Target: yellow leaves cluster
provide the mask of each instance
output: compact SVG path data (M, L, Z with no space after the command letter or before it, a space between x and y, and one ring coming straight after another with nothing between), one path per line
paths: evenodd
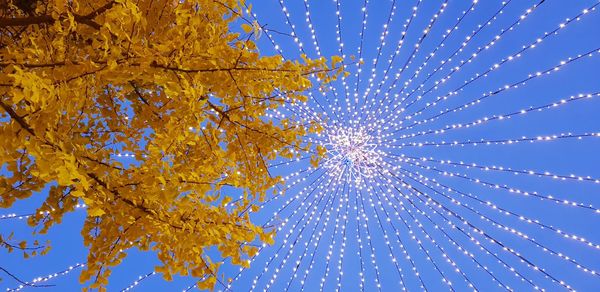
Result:
M15 73L7 75L14 80L13 86L17 88L17 89L13 91L12 100L11 100L13 104L18 104L22 99L27 99L34 103L47 100L48 95L53 93L53 89L52 86L47 79L43 78L32 72L24 72L20 67L15 67Z
M265 230L249 221L249 213L258 211L257 205L269 189L282 179L268 175L267 164L278 156L292 156L307 148L299 138L308 131L320 131L319 125L312 123L309 129L289 121L275 123L264 118L266 112L283 104L285 95L290 102L305 101L304 91L310 88L313 77L325 83L340 72L339 59L332 60L335 68L331 69L324 58L297 62L285 61L279 56L261 57L253 41L228 30L244 11L237 0L70 0L39 1L29 10L23 10L9 0L0 20L0 167L6 170L0 177L0 207L8 208L17 200L24 200L50 185L50 192L29 221L32 226L43 225L41 232L45 232L82 201L88 205L87 218L81 233L89 251L87 266L79 278L95 287L106 286L111 267L119 264L131 248L155 251L163 265L156 268L168 278L175 274L190 275L206 279L198 286L210 288L215 284L220 262L225 258L243 267L257 250L248 244L255 242L273 243L275 230ZM246 21L241 30L258 38L261 30L259 24ZM221 256L211 260L204 250L216 246ZM245 190L242 200L233 200L228 194L236 189ZM132 154L129 161L119 162L120 153Z
M29 246L27 242L25 241L16 242L13 240L14 234L12 233L5 238L0 234L0 247L7 249L8 252L12 252L16 250L21 250L25 259L31 256L35 256L39 254L44 255L49 251L49 246L45 246L40 244L37 240L33 242L33 245Z

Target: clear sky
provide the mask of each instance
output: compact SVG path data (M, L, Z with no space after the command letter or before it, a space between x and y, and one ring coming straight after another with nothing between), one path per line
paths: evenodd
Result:
M312 25L321 56L340 55L340 34L349 78L335 82L324 96L315 91L306 106L287 108L273 114L300 119L319 116L327 128L323 135L308 137L330 149L329 166L311 169L306 159L273 167L272 174L286 176L290 184L299 179L282 197L269 201L254 219L261 224L270 222L276 212L275 222L281 226L274 246L267 246L231 286L233 291L261 290L292 291L334 290L340 283L342 291L377 291L378 283L382 291L421 290L420 284L433 292L450 289L442 280L450 281L455 290L464 291L470 283L483 292L510 288L530 291L535 285L554 292L568 285L579 291L599 291L600 276L584 271L584 267L600 271L600 247L588 246L600 243L600 186L600 137L589 137L600 132L600 10L583 10L598 5L598 1L525 0L499 1L448 1L444 11L436 17L444 0L370 0L363 11L364 0L293 1L265 0L252 2L257 21L268 30L257 41L262 54L276 54L275 43L287 59L299 59L299 42L309 57L319 57L308 24ZM26 280L55 273L85 261L86 253L79 232L86 212L82 208L66 216L64 222L51 230L52 251L46 256L25 260L18 254L0 253L0 264ZM157 261L153 254L134 252L113 273L108 291L118 291L132 285L139 276L149 274ZM195 279L177 277L170 283L153 274L133 288L140 291L179 291L192 285ZM77 291L80 287L77 269L47 282L56 285L44 291ZM16 235L30 236L24 220L0 219L0 234L15 230ZM28 214L40 197L20 203L0 214ZM221 271L234 278L240 269L226 264ZM19 285L4 275L0 287L12 288ZM309 4L310 23L307 19L305 2ZM365 63L359 66L354 62L361 56ZM485 24L498 10L497 18ZM582 13L580 20L567 21ZM571 235L568 239L556 231ZM282 5L289 14L287 20Z

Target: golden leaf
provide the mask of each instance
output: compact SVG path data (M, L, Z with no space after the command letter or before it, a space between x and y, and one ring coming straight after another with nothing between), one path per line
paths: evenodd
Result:
M95 207L93 208L88 208L88 215L93 217L97 217L101 216L105 214L104 210L100 209L102 208Z
M55 22L18 26L22 33L7 35L0 40L1 69L4 86L1 111L8 118L0 120L0 159L6 168L20 173L14 176L0 175L0 186L24 185L23 191L0 192L0 207L9 209L16 201L27 200L37 191L50 188L43 202L32 199L30 205L39 207L27 222L46 231L82 201L89 207L81 234L89 250L88 261L80 277L81 282L92 280L90 287L102 289L107 285L111 269L122 261L128 249L153 250L163 265L155 269L168 279L177 274L206 277L202 287L213 288L220 263L230 257L235 264L246 266L253 249L239 249L239 243L258 240L273 244L274 236L253 223L247 211L260 212L259 203L280 179L270 177L264 166L280 157L293 157L303 154L293 149L316 150L301 139L309 130L289 122L275 123L265 115L285 103L274 98L267 103L255 100L274 96L280 89L288 94L286 102L301 102L307 98L304 94L312 85L308 77L314 72L323 81L334 80L341 58L332 58L336 72L329 69L324 58L312 60L303 55L301 62L287 61L280 56L261 56L254 41L242 40L231 28L239 23L238 15L213 0L196 0L202 9L172 0L59 0L43 2L47 7L29 16L8 9L2 17L61 19ZM234 202L230 196L221 195L223 185L243 190L244 198ZM240 25L243 32L259 37L262 30L257 21ZM226 1L233 11L245 11L245 6L240 1ZM207 251L216 246L220 253L206 265ZM88 15L99 11L93 20L84 22L76 15ZM311 122L311 131L319 131L319 125Z
M245 33L248 33L252 32L254 28L253 27L249 25L244 23L244 24L241 25L242 28Z

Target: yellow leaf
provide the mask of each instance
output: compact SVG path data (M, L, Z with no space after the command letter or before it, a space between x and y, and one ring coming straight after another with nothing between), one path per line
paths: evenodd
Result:
M333 56L331 57L332 67L334 67L335 68L337 64L341 63L343 62L343 58L339 56Z
M98 217L103 215L106 213L100 208L98 207L88 208L88 215L92 217Z
M116 61L117 60L111 59L107 61L108 69L110 70L114 70L118 65Z
M315 156L311 156L310 163L312 167L317 168L319 165L319 157Z
M48 10L35 10L36 16L59 20L50 25L29 25L25 34L3 35L0 57L8 62L0 82L6 85L1 95L23 121L13 121L15 115L0 122L0 164L8 170L22 170L19 174L0 182L0 187L22 185L22 190L3 193L0 208L10 208L13 203L30 198L39 190L51 188L42 202L33 198L31 207L41 211L28 219L31 226L42 225L42 232L59 223L83 201L87 206L87 217L80 233L89 251L87 265L80 279L103 291L112 268L118 265L126 254L119 251L132 247L155 253L163 266L165 277L190 274L207 279L205 288L214 288L220 263L231 257L233 264L248 265L247 256L255 250L239 250L239 242L252 242L258 238L270 244L274 238L253 222L246 208L261 212L258 204L281 179L270 176L267 166L278 159L304 156L316 146L306 143L307 126L316 123L276 122L268 115L287 103L296 104L306 100L313 76L321 78L319 86L335 79L340 68L330 69L327 58L311 59L303 55L300 61L289 61L280 56L262 56L254 41L240 38L241 33L259 38L262 29L257 20L242 24L239 13L251 13L243 1L227 1L228 8L218 1L128 0L100 1L91 23L77 24L75 13L87 16L94 8L80 0L52 0ZM230 188L245 195L238 201L221 193ZM4 18L24 17L21 10L7 9ZM208 269L203 261L213 250L218 253ZM248 69L227 71L234 63ZM20 67L12 64L39 64L44 66ZM231 32L231 23L242 25ZM271 96L265 103L256 99ZM337 56L336 64L344 61Z
M242 28L245 33L249 33L253 31L253 27L249 25L244 23L244 24L241 25Z
M232 198L228 196L227 196L223 199L222 203L224 206L231 202L232 200Z
M83 191L76 189L72 191L71 192L71 196L80 198L85 196L85 193Z

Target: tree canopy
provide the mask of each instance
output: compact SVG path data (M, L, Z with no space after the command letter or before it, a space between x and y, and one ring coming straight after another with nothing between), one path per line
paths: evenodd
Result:
M268 162L281 155L287 157L307 147L299 137L319 126L301 126L287 120L271 120L265 117L266 112L285 103L301 102L305 97L301 94L311 86L310 75L327 82L330 70L325 59L298 62L284 61L281 56L260 56L253 38L261 27L244 19L245 5L235 0L9 0L0 6L0 207L7 208L48 188L49 192L28 223L45 232L82 201L88 206L82 237L89 250L86 268L79 277L82 282L90 281L91 287L104 287L107 283L111 267L119 264L131 248L156 251L162 265L156 269L168 279L174 274L192 275L201 279L199 288L210 288L216 284L219 265L225 257L243 267L257 250L250 243L256 241L270 243L274 233L252 223L249 216L268 189L281 180L268 174ZM5 235L0 244L6 248L40 247L38 243L15 244ZM244 190L243 198L237 200L224 189L224 185ZM130 163L121 163L115 157L125 152L136 158ZM207 254L208 249L217 246L221 258L211 259ZM229 29L240 24L245 32L237 33Z

